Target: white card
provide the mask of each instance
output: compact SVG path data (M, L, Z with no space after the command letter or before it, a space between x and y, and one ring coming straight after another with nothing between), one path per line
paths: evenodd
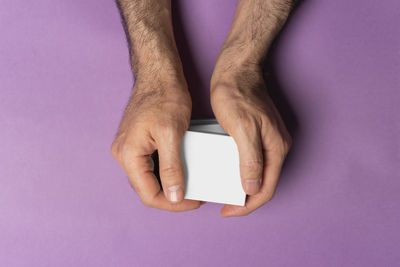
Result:
M193 120L189 129L184 136L182 146L182 154L185 171L186 181L185 199L199 200L203 201L244 206L245 202L246 196L241 184L239 165L239 157L237 147L232 137L225 133L215 120Z

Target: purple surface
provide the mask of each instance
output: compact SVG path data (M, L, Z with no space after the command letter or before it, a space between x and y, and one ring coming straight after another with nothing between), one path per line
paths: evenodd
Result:
M39 0L35 1L1 0L0 16L0 266L400 266L400 222L400 111L400 1L335 0L305 1L296 11L276 44L271 58L272 84L277 103L293 132L295 144L283 172L276 196L270 203L248 217L224 219L219 216L220 205L208 204L195 211L176 214L145 208L129 185L123 172L110 156L109 149L132 84L124 35L114 3L110 0ZM195 116L211 116L208 100L208 84L215 58L233 17L235 1L182 0L174 10L180 17L174 21L184 23L175 29L186 37L177 37L193 94Z

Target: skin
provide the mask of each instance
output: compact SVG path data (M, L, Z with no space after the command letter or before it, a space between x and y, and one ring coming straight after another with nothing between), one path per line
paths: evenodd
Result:
M202 202L184 199L184 174L180 151L183 136L189 125L192 105L172 31L170 0L117 0L119 6L130 46L132 68L135 79L134 87L111 149L112 154L128 175L131 184L146 206L172 211L184 211L198 208ZM276 188L283 163L291 145L291 138L278 112L269 96L262 74L262 64L272 41L284 24L293 5L293 1L285 0L239 0L231 29L219 53L210 84L212 109L221 127L234 138L239 150L240 170L243 188L248 196L244 207L227 205L222 208L221 213L223 217L247 215L272 199ZM159 154L159 166L162 190L153 172L155 166L150 156L157 149Z

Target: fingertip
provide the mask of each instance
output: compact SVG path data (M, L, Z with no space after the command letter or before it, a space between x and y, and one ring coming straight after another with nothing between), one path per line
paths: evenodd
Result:
M155 199L154 202L154 207L163 210L165 210L173 212L180 212L192 210L197 209L200 207L200 202L196 200L184 199L182 201L178 202L170 202L165 196L165 192L164 194L161 190L159 194Z
M239 216L243 215L242 213L247 209L245 208L247 207L243 206L227 205L229 204L225 205L224 206L221 210L221 216L225 218Z
M185 175L183 165L179 148L179 142L175 141L173 142L161 142L158 149L159 159L159 168L160 178L162 185L164 189L165 196L168 201L172 203L177 203L181 202L184 198L185 179Z
M231 217L229 216L229 212L227 212L225 208L227 206L225 206L221 209L221 213L220 211L222 217L224 218Z
M260 190L261 184L261 179L245 179L243 182L243 188L247 195L253 195L257 194Z
M192 200L185 199L185 201L192 201L195 205L194 209L197 209L201 207L204 203L202 205L202 201Z
M181 185L175 185L167 188L165 192L166 196L167 199L172 203L178 203L184 200L184 193Z

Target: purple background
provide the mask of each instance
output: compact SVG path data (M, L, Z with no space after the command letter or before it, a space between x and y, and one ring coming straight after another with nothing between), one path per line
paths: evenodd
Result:
M297 9L275 45L270 60L270 89L294 137L294 146L284 168L276 197L268 204L247 217L224 219L220 217L218 204L207 204L194 211L176 214L145 208L129 185L126 176L110 155L109 149L132 85L125 39L117 10L112 0L1 0L0 17L0 266L400 266L400 224L400 111L400 1L332 0L306 1ZM194 99L194 116L211 116L208 100L208 84L216 56L231 23L236 0L180 0L174 8L177 37Z

